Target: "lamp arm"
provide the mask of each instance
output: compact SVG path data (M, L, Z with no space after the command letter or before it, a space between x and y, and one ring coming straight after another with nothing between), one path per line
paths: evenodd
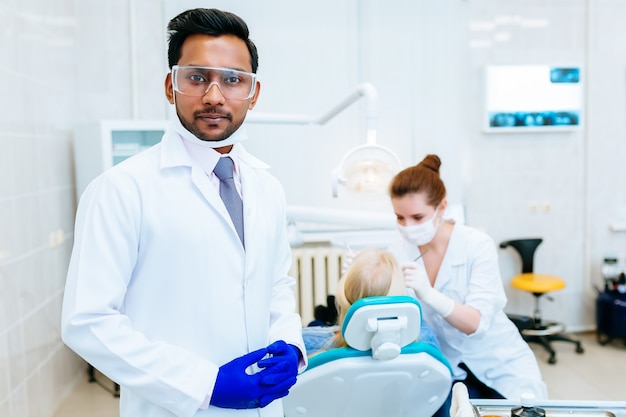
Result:
M368 128L370 127L369 123L371 119L376 119L377 115L376 103L378 97L375 88L370 83L364 83L357 86L354 90L327 112L320 115L316 118L316 123L323 124L338 114L362 97L365 97L366 101L366 116L368 120Z
M285 124L324 124L362 97L366 98L366 110L367 126L368 132L376 131L377 109L377 104L378 96L375 87L367 82L359 85L349 94L329 110L317 116L313 116L304 114L261 113L250 112L246 117L246 121L250 123Z

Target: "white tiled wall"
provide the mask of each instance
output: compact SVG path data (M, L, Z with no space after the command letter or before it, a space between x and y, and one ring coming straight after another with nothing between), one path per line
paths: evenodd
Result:
M155 37L154 43L142 49L139 58L149 50L150 59L139 59L140 71L151 74L141 78L147 100L132 113L128 64L131 1L119 0L108 2L87 0L0 0L0 191L0 416L23 417L45 417L51 415L79 376L86 371L85 364L60 342L60 312L66 271L71 250L75 204L72 142L74 125L99 118L164 117L164 106L162 101L163 41L161 7L158 2L131 2L142 17L135 28L139 42L146 42L146 37ZM155 72L143 66L154 65Z
M47 416L53 411L82 366L74 355L69 355L59 338L60 305L71 241L74 206L71 134L76 95L73 72L76 34L73 1L36 2L2 1L0 5L0 90L3 96L0 102L0 416Z
M405 165L417 162L426 152L440 153L451 199L466 205L468 222L486 230L497 241L524 235L541 235L546 240L538 253L537 266L565 276L569 285L546 310L576 328L594 325L592 281L596 282L604 251L626 252L626 234L609 232L607 223L626 206L626 61L625 2L621 0L482 0L398 1L358 0L297 3L288 0L244 1L214 0L210 5L231 10L247 19L261 56L260 74L263 87L257 111L320 114L347 94L356 84L367 81L375 85L379 94L379 143L396 151ZM48 417L85 366L59 340L59 319L65 273L71 248L75 203L72 161L72 131L75 125L100 119L164 118L168 110L162 93L165 71L165 23L176 11L208 4L199 0L0 0L0 319L0 417ZM578 132L542 135L488 135L481 132L482 70L485 64L551 64L555 62L580 64L588 76L586 126ZM283 181L290 204L326 207L365 207L369 204L330 197L330 174L346 151L363 142L362 105L355 106L323 127L252 126L246 147L273 165L273 172ZM502 252L502 278L507 281L517 266L513 255ZM508 288L512 308L522 312L530 302ZM478 33L470 28L473 21L496 23L493 31ZM548 24L531 30L513 24L521 18ZM316 161L303 173L302 159ZM536 201L538 212L528 209ZM552 210L541 210L548 201Z

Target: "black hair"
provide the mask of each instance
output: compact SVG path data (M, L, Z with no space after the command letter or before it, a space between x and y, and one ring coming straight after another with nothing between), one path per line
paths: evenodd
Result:
M256 74L258 66L258 54L256 46L249 38L249 30L247 25L243 19L232 13L215 9L195 8L181 13L168 22L167 28L169 37L168 54L168 62L170 69L179 62L181 51L184 42L188 36L196 34L203 34L212 36L233 35L241 39L245 42L250 53L252 72Z

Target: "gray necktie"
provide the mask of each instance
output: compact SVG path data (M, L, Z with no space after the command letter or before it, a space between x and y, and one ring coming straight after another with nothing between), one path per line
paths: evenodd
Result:
M234 171L233 172L234 165L233 160L229 157L220 157L214 171L215 175L219 178L220 184L219 193L229 213L244 248L243 210L243 204L235 185L233 177Z

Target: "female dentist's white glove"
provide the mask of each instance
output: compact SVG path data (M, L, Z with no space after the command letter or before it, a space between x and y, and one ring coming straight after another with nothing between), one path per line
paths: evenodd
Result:
M402 269L406 286L414 290L419 300L429 306L444 318L451 314L455 305L454 301L431 286L430 282L424 267L414 262L409 262L402 265Z
M347 251L343 257L341 269L341 276L345 275L349 268L352 264L357 256L359 252L356 252L351 249Z
M467 388L463 383L458 382L453 385L452 391L452 403L449 412L450 417L474 417L475 415L473 407L469 399L469 396Z

